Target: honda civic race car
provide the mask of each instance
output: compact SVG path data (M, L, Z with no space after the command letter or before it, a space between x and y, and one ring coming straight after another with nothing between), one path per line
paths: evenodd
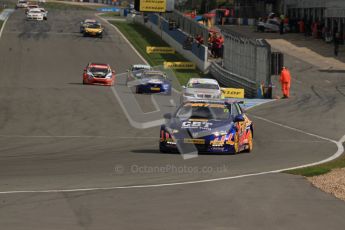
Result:
M80 33L84 33L85 28L89 25L92 24L99 23L94 19L85 19L85 20L80 22Z
M199 152L218 153L238 153L242 151L252 152L253 148L253 123L244 113L240 107L239 102L222 100L216 101L192 101L183 103L174 114L167 114L164 116L166 120L166 124L162 125L160 129L160 137L159 148L161 152L167 152L176 151L183 153L187 149L194 149Z
M181 96L181 103L184 102L191 100L198 99L206 99L204 100L213 99L221 99L222 95L222 92L220 87L217 81L213 79L203 78L191 78L188 82L186 86L183 86L183 92Z
M84 37L89 36L97 37L102 38L103 36L104 29L100 23L92 23L94 24L89 24L85 26L83 34Z
M161 71L149 70L144 70L139 76L138 73L135 77L137 82L135 88L136 86L136 93L140 94L141 93L159 93L169 95L171 94L171 88L172 88L170 80L167 77L165 73Z
M109 86L115 84L115 72L111 70L110 66L107 64L89 63L84 70L83 77L83 84L90 84L109 85Z

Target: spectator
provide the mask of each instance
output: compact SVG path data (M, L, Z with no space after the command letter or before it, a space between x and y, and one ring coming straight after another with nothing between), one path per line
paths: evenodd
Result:
M304 20L300 19L298 22L299 33L305 33L305 25Z
M204 41L203 36L199 34L199 35L196 36L195 39L198 44L198 46L199 46L204 43Z
M281 35L284 34L284 22L281 18L280 22L279 29Z

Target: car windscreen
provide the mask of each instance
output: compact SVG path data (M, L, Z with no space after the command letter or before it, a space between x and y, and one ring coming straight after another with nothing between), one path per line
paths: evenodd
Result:
M92 24L88 25L88 28L91 28L98 29L102 27L98 24Z
M37 9L33 9L28 12L30 13L41 13L41 10Z
M110 71L108 69L104 68L91 67L89 70L90 72L94 73L105 74L106 74Z
M162 80L166 79L165 78L164 76L160 75L144 75L143 78L146 79Z
M192 82L194 83L188 83L187 87L190 88L205 89L219 89L218 85L214 84L204 83Z
M215 104L195 103L188 103L179 108L176 114L176 117L182 120L189 119L207 119L224 120L229 119L231 115L231 107L228 106L223 104Z

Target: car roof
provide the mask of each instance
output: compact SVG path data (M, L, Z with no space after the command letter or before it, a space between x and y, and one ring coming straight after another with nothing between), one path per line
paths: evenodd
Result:
M190 83L197 83L208 84L212 84L219 85L217 81L215 79L205 78L192 78L187 82Z
M143 74L146 75L160 75L165 76L166 74L164 72L155 70L145 70Z
M85 19L84 22L86 23L90 23L97 22L96 19Z
M110 67L108 64L94 63L90 63L89 66L90 67L102 68L106 68L106 69Z
M151 66L150 65L140 64L135 64L131 66L133 67L131 68L140 68L147 69L151 69Z
M244 101L239 99L214 99L210 100L200 99L193 99L189 100L182 104L191 103L209 104L244 104Z

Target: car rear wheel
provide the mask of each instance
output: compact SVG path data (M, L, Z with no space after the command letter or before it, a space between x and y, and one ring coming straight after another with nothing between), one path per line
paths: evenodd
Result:
M160 153L169 153L170 152L168 148L161 142L159 144L159 149Z

